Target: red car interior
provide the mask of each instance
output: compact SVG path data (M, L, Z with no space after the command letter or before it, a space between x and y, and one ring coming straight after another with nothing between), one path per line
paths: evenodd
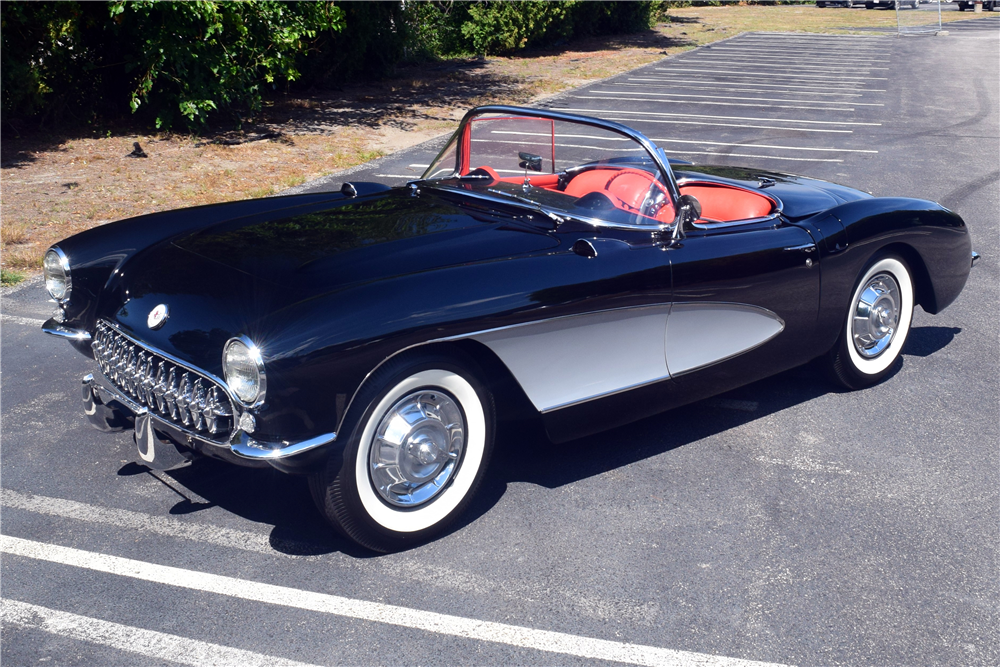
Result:
M581 172L572 178L563 191L567 195L581 198L592 193L600 193L606 196L616 208L637 214L652 185L663 188L648 172L627 168L597 168ZM701 203L703 220L727 222L765 217L773 211L774 202L764 195L734 186L701 183L680 186L680 193L694 196ZM528 176L531 186L552 190L558 190L559 174L535 174ZM481 166L471 172L490 176L493 180L511 183L523 183L524 176L501 177L490 166ZM673 207L667 203L656 212L655 221L663 223L672 221L674 217Z
M771 199L763 195L737 187L723 185L693 184L680 186L680 193L692 195L702 204L702 219L727 222L765 217L771 213L774 205Z

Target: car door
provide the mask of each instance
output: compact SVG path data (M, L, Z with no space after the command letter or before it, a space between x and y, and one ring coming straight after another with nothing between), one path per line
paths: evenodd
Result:
M673 287L672 307L668 316L665 355L670 376L680 382L704 384L709 394L744 384L806 362L817 353L808 342L813 335L818 313L820 270L815 244L807 231L777 220L752 223L724 223L691 230L669 250Z

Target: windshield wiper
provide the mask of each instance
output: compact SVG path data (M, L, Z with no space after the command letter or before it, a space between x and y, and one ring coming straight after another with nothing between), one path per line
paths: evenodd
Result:
M544 215L559 225L565 222L568 219L558 215L553 212L546 209L536 202L526 197L519 195L498 190L491 188L487 188L489 192L511 198L528 205L535 211Z

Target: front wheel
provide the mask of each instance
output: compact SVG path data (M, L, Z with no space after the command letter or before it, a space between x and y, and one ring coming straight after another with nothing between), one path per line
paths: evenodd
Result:
M889 255L876 260L860 277L852 296L841 336L828 358L828 366L834 380L848 389L859 389L876 384L890 373L898 360L910 329L914 304L914 292L910 269L900 257Z
M349 414L341 430L347 439L343 451L332 454L322 470L310 477L310 490L319 509L334 527L364 547L381 552L397 551L441 533L464 511L480 486L493 449L495 412L492 394L478 378L472 360L457 362L450 357L426 356L390 361L373 373L354 401L365 408L361 414Z

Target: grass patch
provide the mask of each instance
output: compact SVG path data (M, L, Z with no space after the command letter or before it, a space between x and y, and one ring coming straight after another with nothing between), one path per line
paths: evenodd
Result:
M10 286L15 285L25 280L26 276L25 274L17 271L9 270L4 268L0 268L0 285L5 286Z

